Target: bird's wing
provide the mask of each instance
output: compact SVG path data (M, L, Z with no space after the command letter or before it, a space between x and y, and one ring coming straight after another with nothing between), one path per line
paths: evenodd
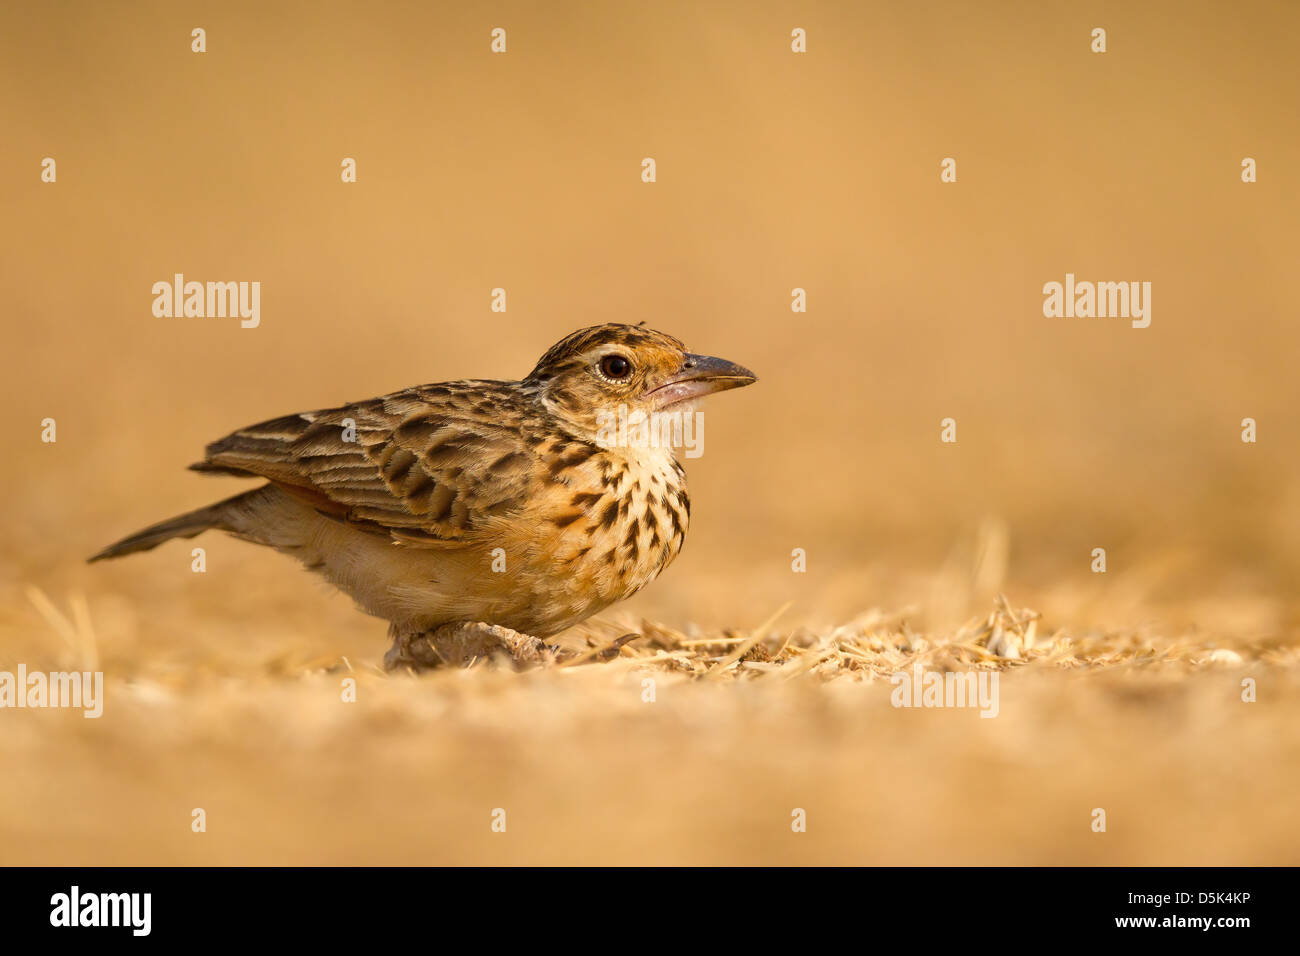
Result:
M241 429L207 447L205 460L191 466L194 470L264 477L329 516L406 544L440 548L474 543L492 531L494 520L520 512L534 480L533 460L515 406L518 400L503 383L475 382L421 387L338 408L290 415Z

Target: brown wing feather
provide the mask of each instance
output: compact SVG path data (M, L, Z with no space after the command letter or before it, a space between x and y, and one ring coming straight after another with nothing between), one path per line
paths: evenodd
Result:
M410 545L439 546L473 543L490 530L491 520L520 511L535 475L522 424L527 416L518 392L503 383L467 382L420 387L333 409L289 415L241 429L207 447L205 460L192 466L194 470L264 477L330 516ZM355 441L344 440L349 422L354 423Z

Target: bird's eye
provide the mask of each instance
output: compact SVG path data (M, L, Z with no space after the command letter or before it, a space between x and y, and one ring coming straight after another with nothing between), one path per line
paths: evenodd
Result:
M632 367L630 362L624 356L613 354L602 357L600 363L600 372L608 378L618 380L625 379L630 375Z

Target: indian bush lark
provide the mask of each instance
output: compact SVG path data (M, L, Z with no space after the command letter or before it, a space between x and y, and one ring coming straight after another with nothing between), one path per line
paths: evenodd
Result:
M669 442L610 442L607 423L614 408L628 415L692 411L697 398L756 381L751 371L725 360L692 354L673 336L639 326L606 324L575 331L546 352L524 381L467 380L419 386L337 408L297 413L243 428L209 445L195 471L267 479L262 487L146 528L95 554L92 561L148 550L169 539L217 529L293 556L355 599L362 611L389 620L393 646L385 657L386 667L420 667L468 660L504 649L520 662L552 659L555 649L540 642L643 588L669 564L682 548L690 513L685 474Z

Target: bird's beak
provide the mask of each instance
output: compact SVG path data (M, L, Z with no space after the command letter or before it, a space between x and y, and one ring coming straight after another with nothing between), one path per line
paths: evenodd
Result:
M686 354L681 370L646 395L659 408L681 402L699 398L711 393L744 386L757 381L755 374L743 367L723 359L707 356Z

